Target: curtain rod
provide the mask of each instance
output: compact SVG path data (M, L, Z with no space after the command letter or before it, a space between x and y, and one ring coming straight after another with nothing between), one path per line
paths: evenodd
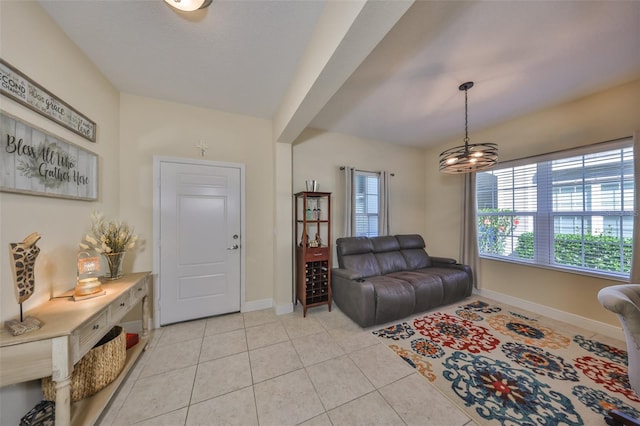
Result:
M356 169L353 170L360 172L372 173L381 174L381 172L380 171L374 172L376 171L371 171ZM340 170L345 170L345 166L340 166ZM390 173L390 176L394 177L395 175L395 173Z

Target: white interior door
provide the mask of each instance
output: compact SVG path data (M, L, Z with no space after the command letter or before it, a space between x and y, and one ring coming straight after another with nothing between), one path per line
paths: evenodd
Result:
M159 193L159 299L159 324L163 325L188 320L239 311L241 292L241 172L241 168L195 163L161 161L159 169L160 186Z

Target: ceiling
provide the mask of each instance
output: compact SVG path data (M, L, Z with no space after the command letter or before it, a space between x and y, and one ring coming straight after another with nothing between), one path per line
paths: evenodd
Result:
M116 88L122 92L274 120L275 138L292 143L305 126L408 146L429 147L464 135L464 96L457 87L470 79L476 84L469 92L469 127L472 143L474 131L544 108L569 101L640 78L640 1L391 1L247 0L214 0L209 8L189 14L175 11L160 0L39 0L40 4ZM339 7L347 9L333 16Z

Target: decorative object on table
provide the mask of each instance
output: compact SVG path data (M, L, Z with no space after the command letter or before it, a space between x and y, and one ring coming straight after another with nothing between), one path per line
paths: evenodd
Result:
M123 265L125 254L126 252L122 251L122 252L107 253L103 253L104 258L106 259L108 271L103 277L113 280L120 279L123 275Z
M316 180L306 180L306 188L307 192L318 192L318 181Z
M98 157L94 153L23 121L4 112L0 112L0 139L4 145L0 152L0 162L3 168L0 177L0 191L88 201L98 200Z
M498 147L496 143L469 144L468 129L468 117L467 112L468 102L467 91L474 86L474 82L467 82L459 85L459 90L465 92L465 132L464 145L448 149L440 154L439 165L439 170L444 173L454 174L467 173L485 170L495 165L498 160Z
M115 380L124 367L126 359L126 334L123 328L119 326L115 326L86 354L80 360L73 368L71 380L71 400L74 402L93 395ZM42 389L45 400L55 401L56 395L55 383L50 376L42 379Z
M93 256L84 250L77 255L77 279L73 297L75 301L83 300L107 294L106 291L102 289L99 277L101 261L99 256Z
M49 92L37 83L32 80L17 69L5 61L0 58L0 75L4 80L16 83L12 85L0 84L0 93L53 121L92 142L96 142L96 123L77 111L69 105Z
M23 318L23 302L31 297L35 288L35 282L34 267L36 259L40 251L36 244L41 237L40 233L34 232L25 237L23 241L19 243L10 243L11 263L13 274L17 301L20 307L20 316L19 321L15 320L9 320L5 322L5 327L15 336L31 331L39 329L41 325L40 321L33 317Z
M574 326L558 322L505 304L473 297L466 301L422 314L372 332L375 336L459 408L478 425L604 425L603 416L613 407L632 417L640 417L640 395L634 392L628 380L628 356L623 343L613 347L610 339L586 329L581 332Z
M133 248L138 238L133 232L133 228L129 226L126 222L114 221L106 219L102 213L94 212L91 217L91 227L89 233L85 236L84 241L89 244L81 243L80 247L85 250L93 249L98 253L102 254L106 261L107 267L106 274L103 276L108 279L117 279L122 277L123 273L122 265L126 251Z

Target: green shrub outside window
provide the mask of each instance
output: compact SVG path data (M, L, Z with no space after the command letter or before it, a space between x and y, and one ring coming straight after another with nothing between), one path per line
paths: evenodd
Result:
M632 258L632 238L622 238L622 257L620 248L621 238L605 235L600 235L556 234L554 240L554 263L567 266L584 267L597 270L630 274ZM528 232L519 236L516 251L519 258L526 259L534 259L534 233Z

